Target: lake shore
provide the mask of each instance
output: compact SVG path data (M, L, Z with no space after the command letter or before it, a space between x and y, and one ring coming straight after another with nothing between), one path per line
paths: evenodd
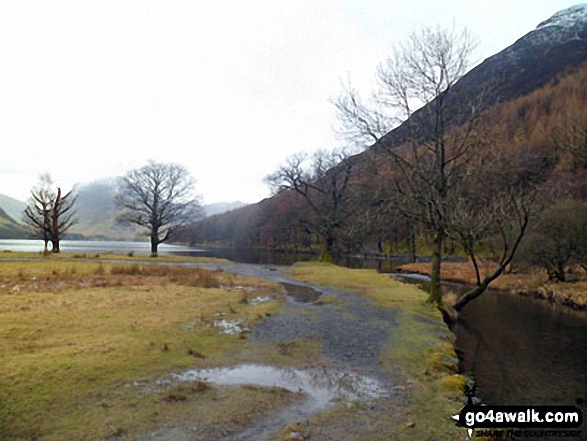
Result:
M549 282L546 274L543 270L530 273L519 272L502 275L490 285L490 289L519 295L532 297L577 310L587 310L587 281L561 282ZM473 265L469 262L443 262L441 272L441 278L445 281L474 285L476 280ZM401 266L398 271L406 273L415 273L430 276L430 263L409 263ZM493 270L495 264L484 261L482 275Z

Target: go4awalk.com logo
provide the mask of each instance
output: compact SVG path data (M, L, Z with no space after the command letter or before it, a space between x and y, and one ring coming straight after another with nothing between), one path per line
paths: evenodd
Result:
M583 423L583 412L579 407L571 406L489 406L468 404L459 413L452 416L458 425L467 429L470 438L474 435L479 436L492 436L493 438L520 437L530 438L534 437L543 439L548 437L581 439L582 435L581 427Z

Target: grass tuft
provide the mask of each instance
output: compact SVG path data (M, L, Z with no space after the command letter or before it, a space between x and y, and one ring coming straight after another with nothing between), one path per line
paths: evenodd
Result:
M184 418L192 409L182 406L181 392L188 402L202 400L206 402L194 418L204 425L219 419L220 409L202 394L195 394L191 387L177 392L173 407L160 397L157 380L186 368L225 365L250 342L227 335L210 326L218 313L234 314L236 319L252 324L267 313L275 313L280 304L276 301L250 305L240 303L242 286L255 287L257 293L281 293L281 286L270 282L230 275L215 271L206 275L204 270L175 266L158 267L129 264L115 270L113 264L102 262L47 260L40 259L33 262L0 262L0 272L3 286L0 290L0 397L0 438L58 440L107 439L120 428L131 438L167 421ZM251 398L235 393L235 408ZM216 412L214 418L209 417L208 410ZM201 352L193 348L205 348L205 355ZM227 301L232 305L232 312L227 309Z

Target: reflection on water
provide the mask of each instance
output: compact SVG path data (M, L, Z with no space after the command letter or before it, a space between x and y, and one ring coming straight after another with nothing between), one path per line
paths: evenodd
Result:
M79 253L96 254L113 252L111 253L125 254L132 252L136 254L150 254L150 241L141 242L133 241L105 241L63 240L59 242L61 251L67 253ZM42 252L44 244L42 240L0 240L0 251L27 252ZM171 254L188 253L194 255L201 255L203 250L195 248L176 245L160 244L158 248L159 254Z
M368 377L346 372L324 368L308 369L304 370L289 368L279 368L268 366L246 364L233 367L191 370L176 376L181 381L203 381L221 385L255 385L267 387L280 387L295 392L301 392L307 395L308 399L304 407L309 413L328 407L334 402L340 400L358 400L367 402L373 399L387 397L387 393L384 387L376 380Z
M477 386L476 394L487 404L500 405L575 405L578 398L587 401L587 312L574 310L529 297L489 290L468 304L459 314L459 321L453 330L457 338L456 345L460 355L463 371L473 373ZM427 276L396 274L399 278L420 284L427 290L429 280ZM447 283L443 288L462 293L468 289L464 284Z
M302 252L286 251L270 251L254 249L234 248L215 248L204 250L201 255L220 258L225 258L238 263L250 263L268 265L291 265L297 262L312 261L318 260L318 254ZM412 262L412 256L391 256L389 260L365 258L361 255L340 255L335 257L335 264L349 268L370 269L375 269L383 273L388 273L396 270L398 266ZM428 259L427 257L419 257L420 261L424 261ZM181 252L177 254L189 255L189 252Z
M462 355L463 370L473 372L478 384L478 394L486 403L507 405L524 404L575 404L578 399L587 400L587 313L571 310L534 299L504 293L489 291L468 305L460 314L460 322L455 329L458 348Z

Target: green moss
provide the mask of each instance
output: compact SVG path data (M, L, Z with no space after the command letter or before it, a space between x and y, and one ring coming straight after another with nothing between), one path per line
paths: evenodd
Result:
M462 396L465 390L466 382L465 378L462 375L457 374L441 378L441 383L443 387L448 392L453 394L456 396Z

